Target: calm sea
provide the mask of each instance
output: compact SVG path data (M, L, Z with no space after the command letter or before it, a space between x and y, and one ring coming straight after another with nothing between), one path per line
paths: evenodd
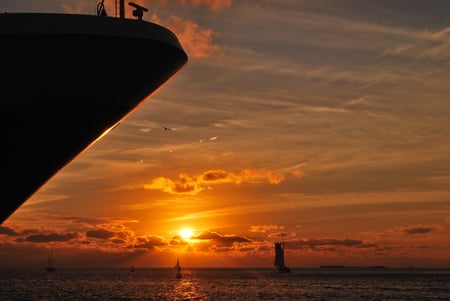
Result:
M292 269L291 274L279 274L273 269L261 269L207 268L183 269L181 278L176 278L176 270L167 268L136 268L134 272L129 269L75 270L58 270L54 272L47 272L43 270L0 270L0 300L116 300L279 300L384 300L450 300L450 270L410 269L361 269L357 268L319 269Z

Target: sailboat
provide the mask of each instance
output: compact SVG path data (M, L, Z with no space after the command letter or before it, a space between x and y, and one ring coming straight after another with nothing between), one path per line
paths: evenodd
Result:
M48 264L45 269L46 269L47 272L52 272L56 271L55 267L53 265L53 248L52 248L49 253L48 262Z
M290 273L290 269L285 265L284 248L284 241L282 242L275 242L275 255L274 264L276 267L279 273Z
M175 268L177 272L176 276L177 278L181 278L182 277L181 270L181 266L179 262L179 260L178 258L175 266Z

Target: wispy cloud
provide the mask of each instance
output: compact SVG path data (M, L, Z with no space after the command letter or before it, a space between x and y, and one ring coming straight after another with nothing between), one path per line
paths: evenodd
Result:
M444 231L444 227L442 225L434 224L430 224L426 225L422 224L417 225L403 226L397 226L390 228L383 230L385 231L378 232L368 231L364 233L365 235L385 239L394 238L396 239L401 236L417 237L426 237L432 235L437 234Z
M251 232L255 232L264 233L276 230L281 230L285 228L285 226L273 225L251 225L249 231Z
M422 34L415 36L415 39L409 43L390 48L385 51L381 56L408 56L421 59L428 59L440 61L448 59L450 56L450 27L446 27L442 29L434 32L422 32Z
M52 233L48 234L41 234L29 235L22 241L39 243L52 242L64 242L69 241L77 237L77 233Z
M235 243L251 242L251 240L247 238L242 236L232 235L226 235L215 232L207 231L205 231L195 236L194 239L203 240L213 241L220 244L225 244L229 245Z
M167 0L161 0L163 4L165 4L171 2L177 2L182 5L193 6L202 6L217 12L228 8L231 7L233 0L171 0L173 1Z
M434 224L432 225L419 225L409 226L397 227L393 229L388 230L388 232L405 234L406 235L425 235L431 233L440 231L442 228L442 226Z
M153 22L163 24L175 33L179 39L184 49L190 58L207 58L221 55L222 51L221 47L213 42L213 40L218 34L211 29L202 27L194 21L181 18L177 16L172 16L167 20L161 20L158 16L154 15L151 18Z
M237 174L220 169L215 170L209 170L198 176L190 176L184 173L180 174L178 181L163 177L159 177L152 180L151 183L143 185L145 189L156 190L160 190L164 192L175 194L182 194L195 195L206 189L212 189L213 184L214 185L229 183L239 184L244 182L256 184L264 183L277 184L281 183L284 179L284 176L276 171L264 170L245 169L239 174Z
M95 12L95 5L92 1L82 0L80 1L69 1L67 4L67 0L66 2L61 4L61 8L64 12L71 13L84 13L88 12L93 13Z
M148 236L144 237L137 237L136 242L133 246L133 248L142 249L152 250L156 247L160 247L166 245L162 238L155 236Z
M115 233L115 232L104 229L94 229L86 232L86 237L90 238L101 239L108 239L114 237Z
M20 234L17 232L13 229L12 228L0 225L0 234L6 235L9 236L17 236Z

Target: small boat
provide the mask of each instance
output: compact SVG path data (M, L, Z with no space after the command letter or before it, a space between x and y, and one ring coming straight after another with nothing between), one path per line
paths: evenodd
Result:
M343 265L320 265L320 268L331 269L342 269L346 267Z
M52 248L49 253L48 262L48 264L45 269L48 272L55 272L56 270L54 266L53 265L53 248Z
M284 246L284 241L282 242L275 242L275 255L274 264L276 267L279 273L290 273L290 269L285 265Z
M178 258L175 266L176 272L177 270L176 278L182 278L181 269L181 265L179 264L179 260Z

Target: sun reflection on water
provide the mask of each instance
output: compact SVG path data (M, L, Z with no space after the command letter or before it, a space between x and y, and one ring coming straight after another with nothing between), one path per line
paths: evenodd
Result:
M206 300L208 296L205 292L205 288L203 288L197 278L193 275L191 271L187 270L184 270L181 277L176 279L174 284L173 293L173 300Z

